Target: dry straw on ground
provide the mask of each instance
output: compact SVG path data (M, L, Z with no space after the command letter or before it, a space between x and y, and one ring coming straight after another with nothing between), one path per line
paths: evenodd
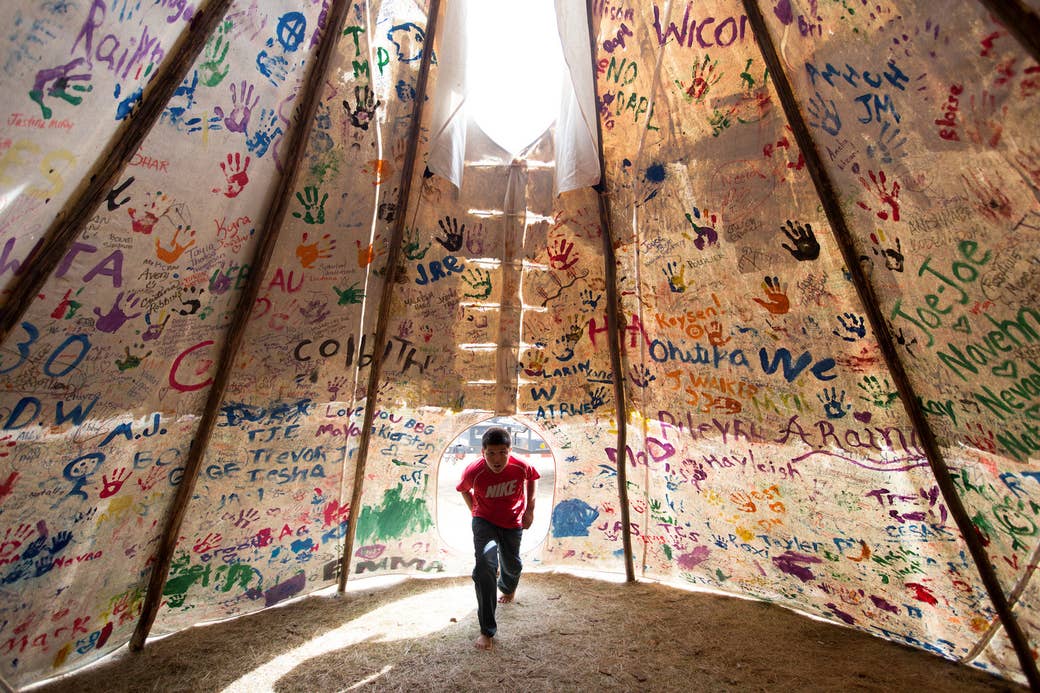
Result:
M672 589L653 583L618 584L559 574L525 573L515 604L500 606L496 651L487 654L471 648L477 632L473 586L468 578L413 580L390 586L369 586L359 580L345 598L318 596L230 621L190 629L148 644L137 656L124 650L101 665L46 686L44 691L348 691L799 691L1005 691L1022 689L984 673L846 628L811 620L774 605Z

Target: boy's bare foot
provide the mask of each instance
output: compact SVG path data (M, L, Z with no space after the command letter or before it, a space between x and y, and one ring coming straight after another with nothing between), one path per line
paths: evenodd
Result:
M513 602L514 600L515 593L508 594L503 594L499 597L498 602L504 604Z
M475 649L490 651L494 649L494 642L493 638L480 633L480 636L475 640L474 645Z

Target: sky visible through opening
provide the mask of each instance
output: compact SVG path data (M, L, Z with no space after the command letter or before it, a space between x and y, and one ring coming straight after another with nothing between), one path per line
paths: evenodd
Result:
M521 2L506 2L502 0L476 0L468 3L467 31L467 59L469 112L474 120L488 136L514 156L544 132L555 120L559 105L564 66L553 0L525 0Z

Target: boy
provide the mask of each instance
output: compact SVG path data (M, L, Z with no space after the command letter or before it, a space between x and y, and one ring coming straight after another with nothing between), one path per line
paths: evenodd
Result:
M510 455L511 441L507 429L492 426L482 436L483 457L465 470L457 488L471 512L475 554L475 567L472 574L477 597L480 635L473 644L479 650L493 650L497 626L495 618L496 604L496 579L501 557L501 577L497 579L497 586L503 593L498 602L505 603L513 601L522 568L519 552L523 529L530 528L533 521L536 481L540 476L535 468Z

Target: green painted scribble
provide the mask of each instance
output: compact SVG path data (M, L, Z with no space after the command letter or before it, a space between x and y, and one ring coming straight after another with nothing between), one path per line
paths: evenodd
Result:
M391 539L399 539L411 532L422 532L432 527L433 521L423 497L402 498L402 486L385 491L382 504L378 506L364 506L358 518L357 527L357 540L361 546Z

